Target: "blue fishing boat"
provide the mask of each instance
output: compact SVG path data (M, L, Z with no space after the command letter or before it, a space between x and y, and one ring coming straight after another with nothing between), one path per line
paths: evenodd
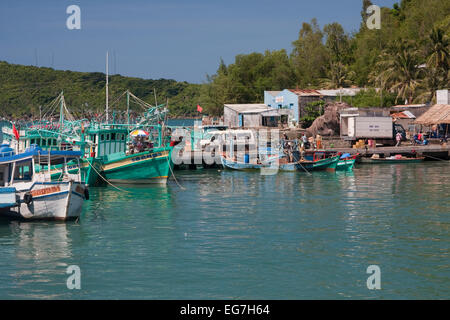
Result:
M81 180L81 171L79 161L82 153L75 151L52 151L34 147L28 149L23 153L15 155L13 149L3 146L0 150L0 192L0 216L14 219L27 220L71 220L79 217L84 200L88 198L88 191L85 185ZM58 181L52 181L51 170L52 165L63 165L63 174ZM78 161L78 170L77 174L70 173L67 164L72 161ZM42 170L36 173L35 166L39 166Z

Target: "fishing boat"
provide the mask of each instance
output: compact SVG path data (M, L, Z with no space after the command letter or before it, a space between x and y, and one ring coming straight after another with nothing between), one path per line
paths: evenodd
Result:
M304 151L302 154L298 149L298 145L297 141L281 141L280 145L272 148L263 148L258 145L256 153L250 147L243 154L243 160L239 160L239 155L233 147L233 143L231 143L231 157L225 153L221 155L222 165L227 168L238 170L250 170L266 168L275 169L282 171L318 171L322 170L329 171L335 171L340 157L339 153L327 151Z
M171 152L173 147L165 145L164 140L161 134L162 127L157 125L152 127L152 131L148 132L141 129L134 130L130 134L131 139L125 151L109 154L103 157L102 173L108 181L117 183L140 184L155 183L164 184L166 183L173 165L171 159Z
M280 159L279 166L280 170L285 171L307 171L305 172L314 171L335 171L340 158L340 154L322 151L306 151L303 157L301 157L301 153L297 151L293 151L293 161L289 163L287 158Z
M337 171L341 171L352 170L354 166L356 161L357 155L355 155L353 156L348 153L346 153L341 156L337 164L336 169Z
M277 149L261 145L257 135L251 130L229 130L223 131L219 140L219 148L221 152L220 156L221 162L224 168L239 170L252 170L266 168L272 168L277 166L277 160L279 159L280 155Z
M385 158L377 157L365 158L361 158L361 163L366 164L393 164L412 163L420 163L424 161L426 157L410 157L412 158L402 156L400 155L396 155L398 156L394 156Z
M282 155L279 160L279 168L283 171L318 171L322 170L329 171L335 171L340 157L339 153L332 151L305 150L299 146L299 142L296 140L280 140L280 155Z
M78 218L81 212L83 201L89 197L88 189L81 180L80 168L77 174L71 174L67 168L67 163L74 160L78 161L82 153L75 151L47 151L37 147L28 148L24 153L16 154L12 148L3 146L0 150L0 193L0 216L14 219L25 220L69 220ZM61 164L64 168L64 174L59 181L52 181L50 171L52 164L56 165ZM48 169L37 173L35 168L36 164Z
M254 161L250 160L250 155L248 154L244 155L244 161L239 161L237 157L231 158L226 156L226 154L222 154L220 159L223 166L225 168L236 170L258 170L264 168L277 168L278 164L277 161L278 157L272 157L262 162L256 156Z
M80 151L82 156L79 160L80 164L78 166L78 160L69 162L67 165L69 173L74 174L81 168L81 177L86 186L92 186L96 184L98 180L98 174L101 169L101 162L90 151L95 143L85 139L86 135L84 126L85 120L75 120L66 106L63 91L46 107L49 109L54 109L59 105L59 121L54 121L41 119L38 121L30 124L14 134L12 128L12 124L3 126L2 130L4 142L13 146L18 153L25 152L26 148L37 147L46 151L62 151L66 150L73 151ZM64 173L62 164L56 164L51 166L50 173L52 180L59 180ZM40 172L41 168L38 164L35 167L36 172ZM51 118L57 117L51 113L45 116Z

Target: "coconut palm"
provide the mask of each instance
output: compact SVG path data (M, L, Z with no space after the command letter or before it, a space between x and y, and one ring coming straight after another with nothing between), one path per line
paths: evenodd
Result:
M330 67L327 73L328 78L322 79L321 83L323 87L328 88L341 88L349 86L352 84L351 78L355 77L354 76L354 72L347 69L349 68L340 61L330 62Z
M431 33L428 40L428 51L427 68L433 69L432 75L437 77L437 86L448 86L450 59L450 40L448 36L446 36L443 30L438 28L434 28Z
M448 74L450 62L450 41L442 29L434 28L431 33L428 40L429 46L427 63L427 67L434 68L441 71L444 75Z
M384 79L384 88L392 92L397 93L397 101L400 97L404 100L408 99L408 103L412 103L415 96L416 90L420 83L420 75L423 71L423 69L418 62L417 51L407 44L402 43L398 46L384 51L379 60L380 60L377 66L379 70L383 70L379 76L374 78Z

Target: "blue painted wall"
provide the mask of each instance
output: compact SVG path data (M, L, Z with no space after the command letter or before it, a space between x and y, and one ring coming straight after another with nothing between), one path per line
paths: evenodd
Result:
M293 110L294 119L298 122L299 118L298 111L299 113L299 101L298 96L287 89L285 89L278 94L275 98L266 91L264 93L265 100L264 103L270 107L278 109L283 108ZM276 98L282 98L282 102L276 102Z

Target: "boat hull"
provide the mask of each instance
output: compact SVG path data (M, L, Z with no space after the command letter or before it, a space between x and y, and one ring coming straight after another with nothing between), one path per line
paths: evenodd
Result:
M342 160L338 161L336 168L337 172L338 171L352 170L356 161L356 159L351 159L349 160Z
M15 206L0 208L0 214L4 217L11 219L24 220L60 220L58 221L75 220L80 216L83 202L85 199L85 187L84 183L74 182L35 182L30 189L18 191L16 192L18 200ZM25 194L31 194L32 200L27 203L24 200Z
M424 161L424 158L419 158L401 159L398 160L394 159L383 159L385 158L376 159L368 158L370 159L365 158L361 158L361 163L368 164L395 164L414 163L420 163Z
M165 184L169 176L172 165L170 157L172 148L161 148L156 150L125 156L124 154L121 156L117 156L116 160L106 161L103 165L103 174L108 181L117 183L138 184L148 184L152 183Z
M315 161L314 162L310 161L301 162L297 164L296 165L296 169L299 171L304 171L305 169L309 171L336 171L337 164L339 161L339 156L334 156L332 157Z
M316 161L301 161L297 163L290 163L280 164L278 159L274 159L270 163L266 164L256 164L237 162L222 156L221 159L222 165L226 168L237 170L248 170L269 169L276 169L282 171L318 171L322 170L329 171L335 171L337 164L339 160L339 156L332 157Z
M221 162L224 168L232 169L235 170L248 171L257 170L265 168L272 168L277 169L277 165L276 163L277 159L275 158L271 161L265 164L246 163L242 162L238 162L228 158L221 156Z

